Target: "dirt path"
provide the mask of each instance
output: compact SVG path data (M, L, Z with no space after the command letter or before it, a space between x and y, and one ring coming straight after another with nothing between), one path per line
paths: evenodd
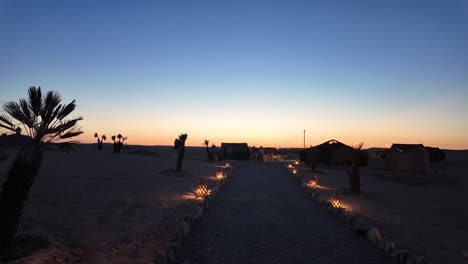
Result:
M177 254L176 263L182 264L187 263L193 264L202 263L206 264L215 263L392 263L373 246L327 215L321 215L320 211L305 194L295 180L279 164L269 163L264 164L245 162L239 167L237 172L215 199L215 203L195 226L189 237Z

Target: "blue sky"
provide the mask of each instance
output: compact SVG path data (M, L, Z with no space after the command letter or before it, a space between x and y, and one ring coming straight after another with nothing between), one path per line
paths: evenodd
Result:
M65 100L77 99L78 105L77 114L84 116L83 127L86 133L81 140L90 142L93 132L99 130L109 134L117 130L127 133L137 144L170 144L179 132L188 132L194 146L205 136L216 141L244 140L253 144L276 145L304 129L320 137L340 137L351 143L357 140L379 145L407 141L457 148L468 148L467 101L468 93L468 1L172 1L16 1L0 1L0 102L15 100L26 95L26 88L33 85L60 92Z

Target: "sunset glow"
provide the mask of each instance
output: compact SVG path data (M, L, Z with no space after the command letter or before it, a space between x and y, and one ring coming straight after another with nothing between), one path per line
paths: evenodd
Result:
M85 144L95 142L94 132L109 136L120 133L128 137L127 144L156 145L171 145L180 133L188 133L187 146L201 146L205 139L219 146L223 142L247 142L249 146L280 147L303 147L302 131L306 130L306 146L313 146L333 138L351 146L364 141L364 148L389 146L393 143L417 143L449 149L468 149L468 63L468 34L468 6L465 1L427 4L423 3L338 3L299 1L268 2L196 3L192 2L170 3L160 2L100 4L84 1L69 3L42 1L0 1L0 30L3 39L0 43L0 103L26 97L28 86L41 86L43 90L59 91L65 103L75 99L78 106L74 114L85 118L80 124L85 132L77 139Z

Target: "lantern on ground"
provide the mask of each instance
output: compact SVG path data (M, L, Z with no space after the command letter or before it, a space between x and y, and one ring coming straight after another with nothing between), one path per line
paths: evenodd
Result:
M293 165L292 164L288 164L287 167L288 169L292 169L293 167Z
M292 169L292 174L297 174L298 170L295 168Z
M299 161L297 159L294 164L297 165L299 165Z
M224 179L226 175L225 174L220 167L219 167L216 173L216 179L220 180Z
M315 188L318 186L318 179L316 175L314 175L309 181L308 185L310 186L308 187Z
M197 185L195 195L197 197L205 197L207 196L209 192L208 191L208 187L206 183L205 184L202 177Z
M331 197L331 203L334 208L341 208L342 204L342 200L341 196L338 191Z

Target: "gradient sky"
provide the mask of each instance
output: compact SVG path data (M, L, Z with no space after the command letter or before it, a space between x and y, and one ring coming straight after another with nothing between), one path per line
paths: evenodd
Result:
M365 147L389 145L393 143L417 143L454 149L468 149L468 1L202 1L77 1L42 1L0 0L0 103L26 96L28 86L40 86L45 90L59 91L66 102L77 99L78 108L74 114L84 116L82 142L94 142L93 132L128 135L128 144L170 145L179 133L189 133L187 145L200 146L205 137L215 143L244 141L251 145L282 146L303 131L307 130L306 145L312 145L334 138L352 145L359 141L365 142ZM301 136L288 146L303 146Z

